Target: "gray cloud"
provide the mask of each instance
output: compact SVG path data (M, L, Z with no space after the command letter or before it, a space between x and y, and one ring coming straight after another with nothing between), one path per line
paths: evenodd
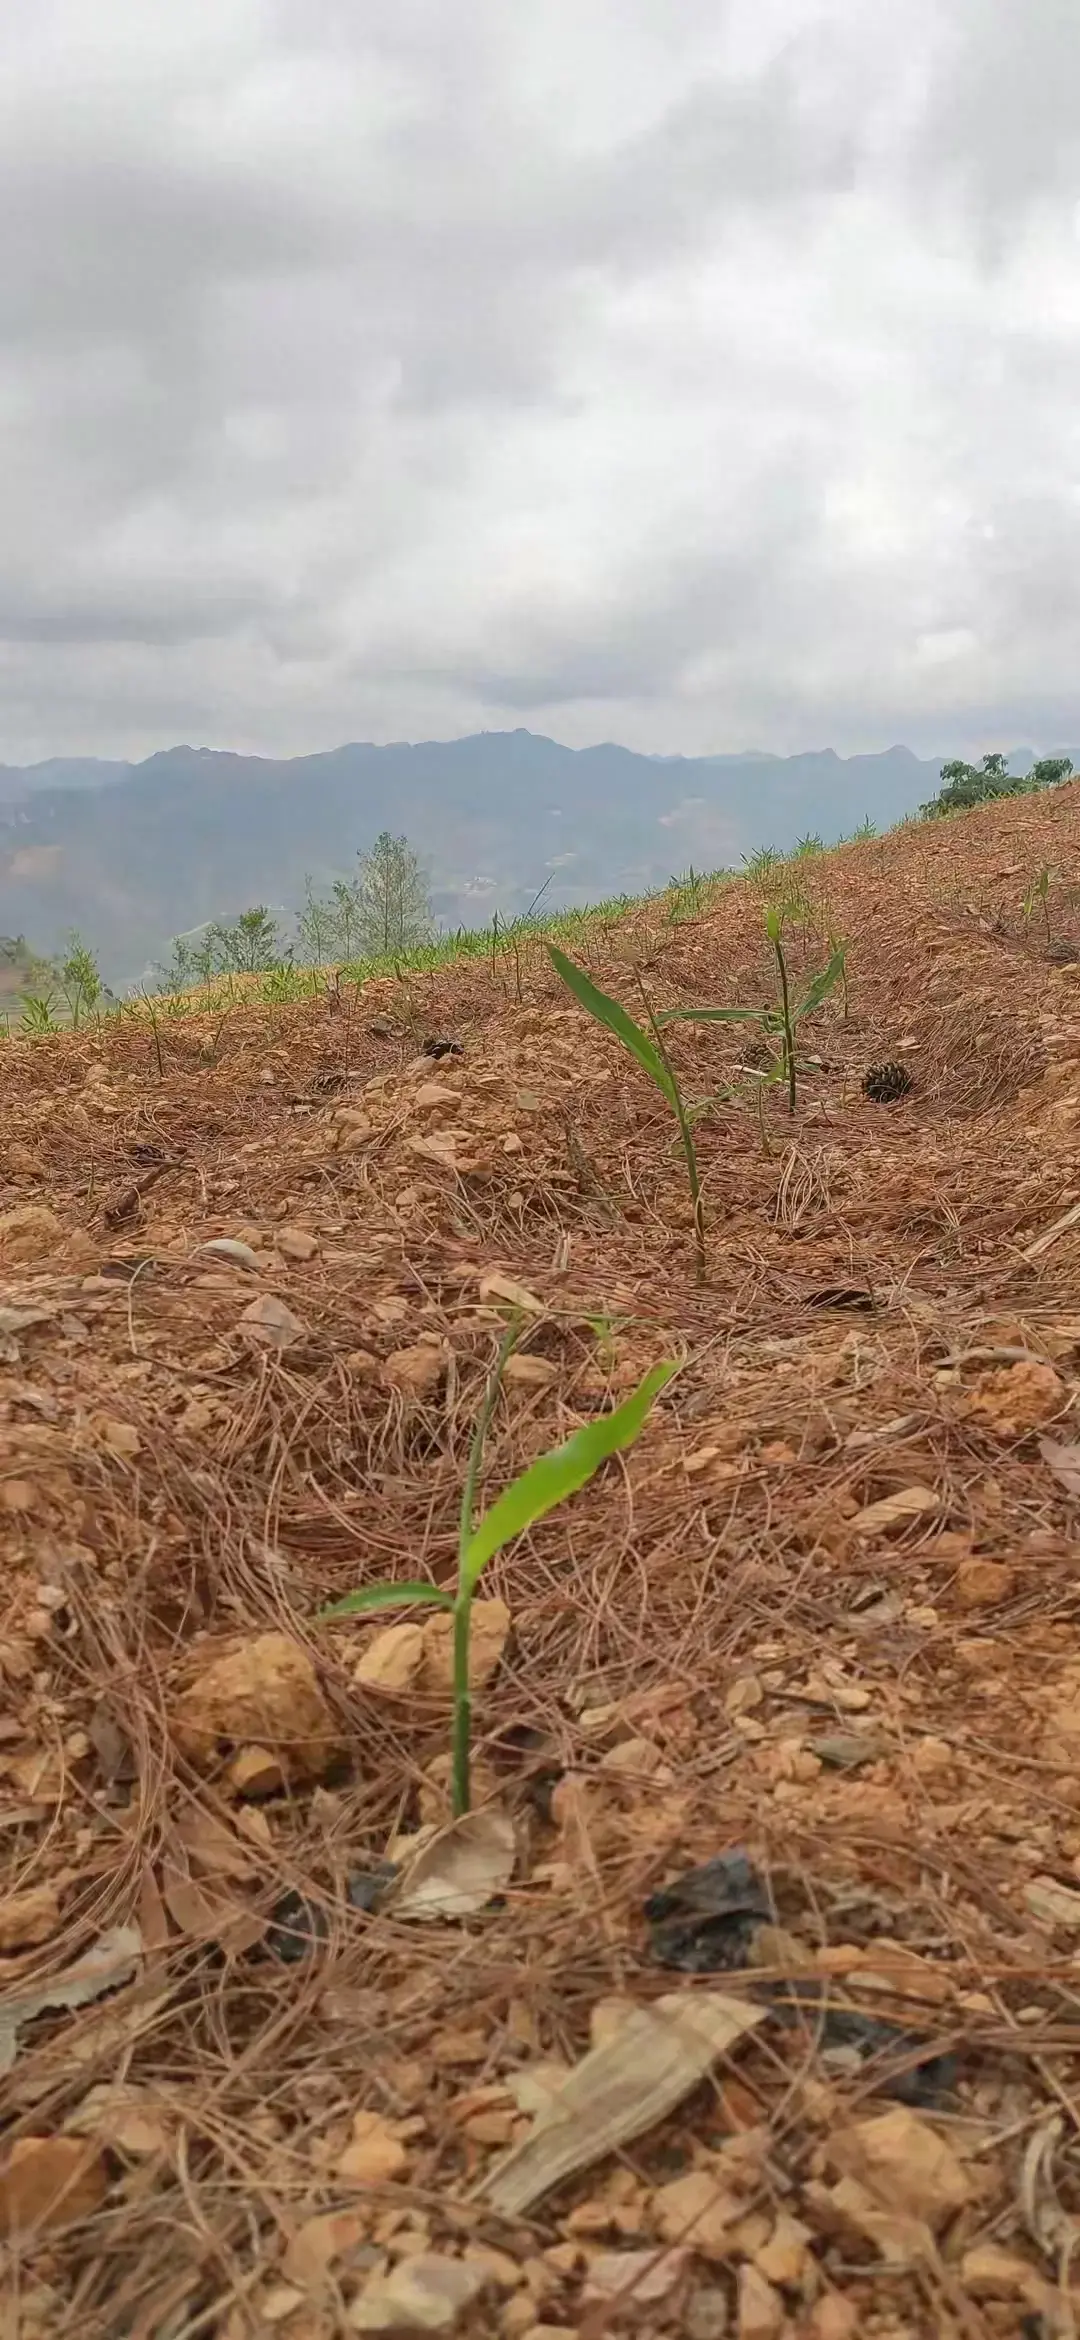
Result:
M1074 419L1080 316L1080 18L1066 0L912 1L903 12L866 0L555 0L532 12L484 0L194 0L166 17L133 0L39 0L9 36L0 105L0 682L0 761L78 750L137 755L178 736L272 752L524 721L575 742L611 735L646 748L957 746L1080 738L1073 649L1080 612L1080 453Z

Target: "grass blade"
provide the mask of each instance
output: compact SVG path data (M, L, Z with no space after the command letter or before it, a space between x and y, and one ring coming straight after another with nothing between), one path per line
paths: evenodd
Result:
M677 1020L687 1020L697 1022L720 1022L761 1021L762 1010L752 1007L731 1006L714 1008L683 1007L660 1011L656 1021L662 1026Z
M846 952L845 946L839 945L834 950L827 964L812 981L804 997L795 1010L795 1020L799 1021L816 1010L841 978L844 971Z
M569 1441L538 1460L503 1492L482 1519L470 1541L462 1560L461 1583L471 1592L489 1558L585 1484L608 1457L631 1446L641 1431L655 1396L679 1369L676 1363L668 1361L654 1367L632 1395L617 1410L583 1426Z
M622 1006L599 988L583 970L550 942L547 947L552 962L561 978L578 1002L599 1022L605 1025L637 1060L673 1108L677 1110L675 1090L671 1077L655 1045Z
M399 1582L385 1581L356 1590L318 1613L319 1622L401 1606L427 1604L450 1610L454 1605L452 1596L436 1585L419 1581L403 1580Z

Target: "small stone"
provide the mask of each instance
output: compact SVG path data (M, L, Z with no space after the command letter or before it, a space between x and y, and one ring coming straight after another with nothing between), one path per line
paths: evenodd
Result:
M972 2198L973 2184L951 2145L919 2114L901 2105L838 2132L830 2140L829 2151L834 2167L866 2189L889 2209L925 2222L935 2233Z
M491 1679L501 1662L510 1630L510 1612L504 1601L494 1598L473 1601L471 1616L469 1668L470 1687L480 1688ZM449 1690L452 1683L453 1649L453 1620L448 1612L440 1611L428 1620L421 1629L423 1646L423 1662L420 1684L425 1691L441 1694Z
M1062 1380L1050 1365L1037 1362L1019 1362L1012 1365L977 1375L967 1390L965 1411L969 1414L983 1417L990 1434L1003 1441L1019 1438L1057 1413L1064 1404L1066 1392Z
M683 2310L682 2329L686 2340L724 2340L730 2329L730 2316L727 2292L717 2285L704 2285L692 2293Z
M816 2303L811 2313L807 2340L857 2340L859 2324L859 2311L855 2304L836 2292L830 2292Z
M239 1329L249 1337L267 1346L284 1349L294 1345L305 1337L308 1328L278 1295L264 1294L249 1304L239 1319Z
M485 2279L482 2271L464 2259L452 2259L428 2251L399 2261L389 2274L376 2276L366 2284L349 2311L350 2328L360 2331L408 2334L451 2331L484 2289Z
M415 1622L404 1622L379 1632L363 1651L353 1670L353 1679L359 1685L395 1693L404 1692L413 1686L424 1662L425 1643L423 1626Z
M310 1261L319 1252L319 1243L316 1236L304 1228L287 1224L278 1229L274 1239L277 1250L285 1257L300 1262Z
M738 2274L738 2340L778 2340L784 2329L786 2314L782 2298L755 2265L742 2265Z
M704 2168L686 2173L658 2189L652 2200L658 2234L666 2241L686 2245L699 2256L724 2262L730 2257L731 2231L742 2215L743 2205L723 2182Z
M45 1206L28 1204L0 1214L0 1259L4 1264L27 1263L46 1258L62 1247L65 1241L65 1229L56 1214Z
M691 2254L687 2248L669 2250L661 2256L653 2249L646 2249L600 2252L589 2259L582 2304L589 2306L615 2301L623 2313L634 2314L669 2303L684 2281ZM625 2291L625 2302L618 2296Z
M459 1107L462 1101L459 1092L445 1085L434 1082L427 1082L420 1085L414 1093L413 1103L418 1110L432 1111L442 1107Z
M777 2216L769 2241L756 2254L754 2265L769 2283L782 2287L794 2288L800 2285L806 2270L811 2233L806 2226L785 2211Z
M57 2229L87 2218L100 2206L108 2187L108 2172L101 2149L96 2143L73 2136L25 2136L15 2141L0 2171L0 2233L13 2237Z
M976 1558L963 1563L958 1570L953 1587L953 1594L959 1608L972 1612L996 1606L1010 1598L1015 1590L1016 1572L1006 1565Z
M446 1370L446 1355L441 1346L424 1343L403 1348L391 1353L386 1359L382 1370L383 1378L389 1387L404 1395L419 1397L431 1396L437 1390Z
M271 2287L257 2302L259 2314L263 2322L272 2326L284 2321L293 2314L294 2310L304 2304L304 2292L292 2285L281 2283Z
M227 1766L224 1775L224 1784L238 1795L256 1798L280 1793L286 1785L286 1771L278 1757L265 1748L256 1746L247 1746L240 1749Z
M385 2118L377 2113L361 2111L354 2116L351 2142L338 2159L337 2174L349 2182L370 2185L388 2184L402 2177L408 2165L407 2149L401 2138L394 2133Z
M17 1893L10 1893L0 1898L0 1952L6 1953L42 1943L56 1931L60 1921L59 1897L54 1885L45 1884Z
M339 1759L344 1747L320 1690L312 1660L304 1648L285 1634L270 1633L234 1645L216 1657L207 1656L202 1671L177 1700L173 1709L173 1731L179 1748L194 1762L209 1769L249 1744L279 1757L290 1779L318 1779Z

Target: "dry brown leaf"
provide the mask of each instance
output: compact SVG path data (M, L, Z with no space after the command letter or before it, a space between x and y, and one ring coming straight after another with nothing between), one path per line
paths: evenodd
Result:
M516 1838L512 1819L494 1806L467 1814L430 1838L421 1848L403 1876L392 1900L393 1915L425 1921L467 1916L481 1909L509 1886L516 1859Z
M742 2035L763 2021L766 2010L722 1993L686 1992L662 1996L650 2008L638 2008L609 2043L591 2050L572 2070L548 2114L538 2120L531 2135L487 2171L473 2193L507 2217L526 2211L557 2184L662 2121Z
M0 2231L11 2237L57 2229L92 2215L105 2197L109 2174L99 2145L70 2136L26 2136L15 2141L0 2172Z
M939 1511L942 1498L932 1489L919 1485L913 1485L867 1506L855 1513L847 1524L856 1536L867 1536L901 1529L914 1519Z
M214 1815L198 1806L190 1806L175 1822L175 1834L190 1859L207 1874L246 1880L252 1876L254 1866L251 1852L239 1839L234 1829Z
M538 1316L544 1313L544 1302L525 1286L512 1277L499 1271L492 1271L482 1275L479 1280L479 1294L482 1301L498 1300L523 1313Z
M215 1941L229 1954L238 1955L261 1939L266 1930L267 1920L238 1902L166 1862L162 1880L162 1891L165 1904L177 1930L192 1941Z
M73 2011L132 1980L139 1972L142 1936L135 1926L120 1926L104 1932L84 1957L60 1974L20 1994L9 1996L0 2010L0 2073L9 2070L15 2059L20 2028L46 2010L58 2009Z
M1039 1439L1039 1453L1069 1495L1080 1496L1080 1444L1061 1443L1046 1437Z

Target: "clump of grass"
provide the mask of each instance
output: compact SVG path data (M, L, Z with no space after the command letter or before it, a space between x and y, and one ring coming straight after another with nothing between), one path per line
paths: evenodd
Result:
M602 991L580 967L550 942L548 948L553 965L568 989L593 1018L610 1030L645 1070L670 1107L676 1119L691 1196L698 1281L704 1281L706 1263L703 1198L690 1118L664 1044L659 1024L642 989L652 1037L639 1026L621 1004Z
M493 1556L587 1483L607 1458L629 1448L638 1438L655 1397L678 1369L672 1360L656 1365L619 1409L586 1424L567 1441L538 1459L507 1487L475 1525L476 1493L487 1435L508 1361L520 1328L515 1320L506 1333L478 1415L461 1499L456 1592L422 1581L382 1582L357 1590L321 1612L321 1622L403 1606L429 1605L449 1612L453 1619L452 1737L451 1791L453 1816L458 1818L470 1810L472 1714L469 1662L472 1604L482 1573Z

